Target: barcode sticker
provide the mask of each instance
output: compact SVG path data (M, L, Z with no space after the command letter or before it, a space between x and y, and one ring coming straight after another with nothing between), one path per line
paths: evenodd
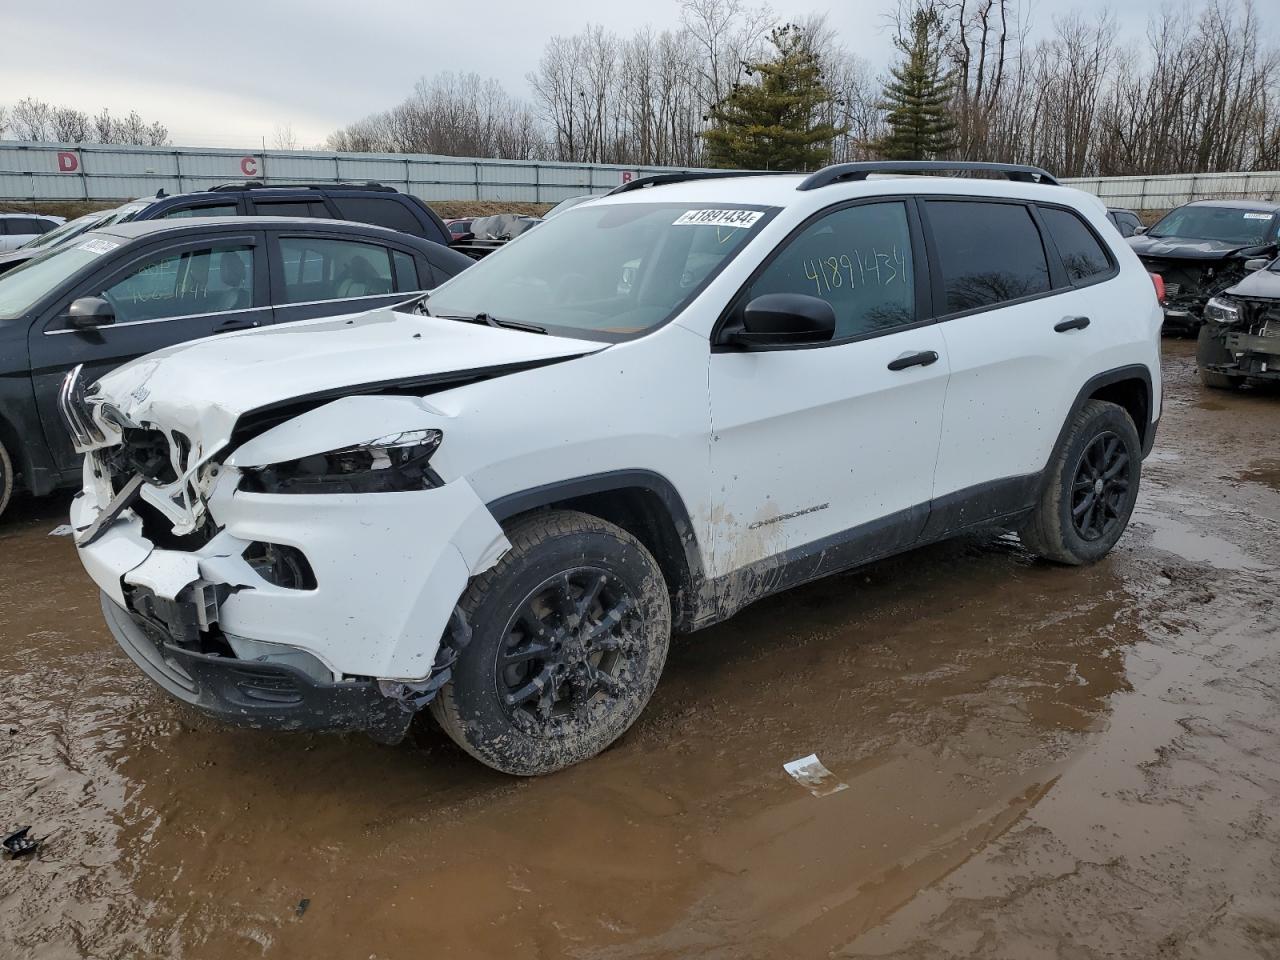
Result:
M78 245L77 249L100 255L107 253L117 248L119 244L112 241L100 238L91 238Z
M673 225L708 225L726 227L749 228L764 214L760 211L737 209L696 209L687 211L674 220Z

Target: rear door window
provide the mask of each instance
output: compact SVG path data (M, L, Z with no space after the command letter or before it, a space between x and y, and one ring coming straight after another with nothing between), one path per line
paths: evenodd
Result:
M229 203L200 205L174 209L162 213L158 219L167 219L201 217L235 216L238 212L237 203Z
M1057 208L1039 207L1040 216L1056 246L1068 279L1074 285L1111 273L1112 265L1110 259L1091 229L1073 212Z
M944 286L944 304L940 312L949 314L989 307L1050 291L1048 263L1038 229L1028 209L1023 204L980 201L931 200L924 203L940 262L938 266Z
M344 219L386 227L417 236L424 236L423 228L418 220L406 206L398 200L385 197L348 197L332 197L333 202L337 205Z
M322 200L311 199L305 200L258 200L254 199L253 204L255 214L260 216L331 218L332 215Z
M379 245L354 241L307 237L281 237L279 241L283 271L283 303L302 303L390 294L395 292L390 249Z

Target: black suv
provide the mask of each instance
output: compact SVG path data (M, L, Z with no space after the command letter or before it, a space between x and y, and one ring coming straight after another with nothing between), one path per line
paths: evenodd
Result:
M163 347L227 331L354 312L401 303L455 275L474 261L446 247L395 231L362 224L315 219L204 217L178 220L119 223L92 231L0 277L0 512L16 488L40 495L79 481L79 461L58 418L58 391L66 371L80 363L89 382L116 366Z
M260 180L224 184L205 191L168 195L163 193L127 202L114 210L92 215L111 223L199 216L266 216L311 217L345 220L385 227L448 246L453 239L443 220L421 200L376 183L319 185L264 185ZM21 248L0 254L0 274L43 253L44 249L29 244ZM48 249L65 241L45 245Z
M130 219L148 220L198 216L250 216L307 217L346 220L385 227L445 245L450 243L450 234L442 219L420 199L376 183L317 185L267 185L260 181L226 183L204 191L172 195L159 195Z

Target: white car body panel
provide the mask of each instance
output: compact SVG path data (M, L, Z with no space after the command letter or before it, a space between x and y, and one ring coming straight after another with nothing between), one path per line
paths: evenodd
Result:
M944 356L942 337L936 324L874 338L816 349L712 354L710 385L713 424L712 473L717 515L713 570L720 577L795 548L912 507L926 505L931 496L947 383L946 361L893 372L886 365L901 354L932 350Z
M933 494L940 497L997 480L1034 474L1044 469L1077 395L1094 374L1132 365L1146 367L1152 378L1153 410L1159 411L1160 393L1158 350L1162 313L1151 294L1151 282L1127 245L1107 228L1104 209L1089 218L1117 261L1130 268L1111 280L949 320L937 325L945 341L951 371ZM1090 317L1089 327L1056 333L1053 325L1074 316Z
M961 193L1069 204L1100 225L1105 214L1099 201L1066 188L981 180L879 179L798 192L799 177L690 181L660 188L662 202L748 203L782 208L668 324L619 344L544 335L386 310L229 334L160 351L105 376L92 395L132 423L187 435L194 447L173 485L145 484L143 497L171 517L176 534L194 530L206 512L219 531L199 549L184 552L154 547L128 509L97 541L79 549L86 569L108 597L125 607L123 584L142 585L171 600L196 580L238 587L219 605L219 625L239 649L298 649L316 657L334 675L414 681L428 677L447 621L471 578L493 565L509 546L491 507L505 498L585 477L644 471L671 485L686 511L700 582L709 599L744 569L976 485L1041 471L1079 389L1093 374L1137 363L1152 377L1153 411L1159 411L1159 308L1135 255L1110 229L1097 228L1122 266L1119 278L974 315L809 350L713 352L709 339L726 306L763 260L809 215L853 198ZM409 493L265 494L237 489L243 472L422 428L441 430L444 439L430 461L442 485ZM315 569L315 590L278 588L260 577L241 555L253 541L297 547ZM333 395L229 450L234 428L247 413ZM112 496L90 458L72 516L76 530L88 528ZM886 364L905 353L937 351L938 362L891 373ZM464 371L520 371L435 388L429 380ZM590 206L654 202L655 190L644 190L591 200ZM1068 313L1089 314L1094 323L1084 331L1053 333L1052 325ZM119 441L120 431L99 405L94 413L108 448ZM374 383L396 387L396 395L355 395ZM500 258L539 237L534 230L492 257Z

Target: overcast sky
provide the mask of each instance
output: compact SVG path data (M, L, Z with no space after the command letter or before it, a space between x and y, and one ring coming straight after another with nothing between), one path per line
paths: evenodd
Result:
M658 30L678 23L677 0L585 4L571 0L481 0L470 2L374 0L361 4L331 0L273 0L245 5L200 5L149 0L63 0L29 3L0 0L0 103L11 104L26 95L95 113L104 106L121 115L134 108L146 119L166 123L174 144L235 147L269 144L278 124L290 123L301 146L318 146L333 129L402 100L419 77L450 68L498 78L513 95L528 96L525 75L535 68L547 37L580 31L588 18L624 35L649 22ZM771 5L784 16L826 11L847 47L881 69L893 54L881 14L893 0L848 0L791 7L779 0ZM1126 40L1140 41L1148 12L1157 8L1159 0L1128 0L1115 6L1119 30ZM1033 25L1042 29L1063 5L1041 1L1032 14ZM1076 7L1092 14L1106 6L1104 0L1079 0Z

